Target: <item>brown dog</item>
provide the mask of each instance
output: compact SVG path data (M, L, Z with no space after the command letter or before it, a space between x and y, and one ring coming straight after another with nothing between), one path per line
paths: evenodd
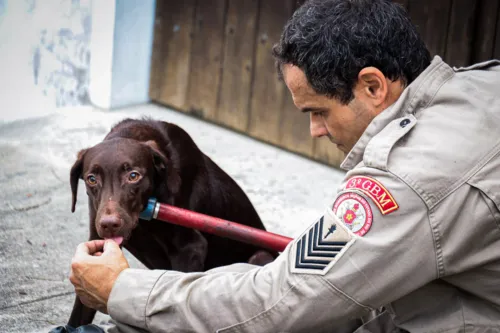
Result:
M259 265L263 265L275 259L278 254L266 251L261 248L159 221L145 221L139 219L139 214L146 206L148 199L153 196L160 202L165 203L261 229L265 228L251 202L236 182L199 149L190 136L182 128L170 123L145 119L139 120L125 119L113 127L101 143L80 151L70 173L70 180L73 198L72 209L74 213L79 179L85 180L88 199L90 226L90 240L111 238L127 249L149 269L170 269L186 272L201 271L238 262L248 262ZM96 311L85 307L77 297L68 325L75 327L91 323Z

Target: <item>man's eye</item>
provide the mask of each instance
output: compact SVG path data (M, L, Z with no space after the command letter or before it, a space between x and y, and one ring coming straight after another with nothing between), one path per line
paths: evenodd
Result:
M92 186L96 185L97 183L96 177L93 175L88 175L87 178L87 183Z
M130 173L128 177L128 180L132 182L138 181L140 178L140 174L137 172L134 171Z

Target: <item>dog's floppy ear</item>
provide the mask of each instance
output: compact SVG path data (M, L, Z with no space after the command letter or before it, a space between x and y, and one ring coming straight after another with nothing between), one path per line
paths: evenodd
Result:
M172 194L176 194L180 190L181 184L181 179L178 170L175 169L172 163L169 163L168 159L160 150L156 142L152 140L143 143L148 146L151 150L154 162L155 167L158 173L166 175L167 185L168 189Z
M87 150L88 149L83 149L78 152L77 159L73 165L70 172L70 182L72 193L72 202L71 211L74 212L77 199L78 180L82 178L83 164L84 156Z

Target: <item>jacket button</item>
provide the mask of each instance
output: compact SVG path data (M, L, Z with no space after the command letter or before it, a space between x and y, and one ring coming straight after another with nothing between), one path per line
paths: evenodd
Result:
M407 126L411 121L410 119L404 119L400 122L400 126L403 128Z

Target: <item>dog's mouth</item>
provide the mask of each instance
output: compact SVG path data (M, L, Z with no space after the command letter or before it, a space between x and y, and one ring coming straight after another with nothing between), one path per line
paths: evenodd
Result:
M122 244L124 239L125 238L120 236L117 236L113 237L105 238L105 240L109 240L108 239L112 240L118 244L120 247Z
M115 221L119 221L119 225L114 230L108 226L107 229L103 224L103 220L99 215L97 219L101 222L96 223L97 232L100 238L106 240L112 240L116 243L121 247L125 246L132 235L133 231L137 225L139 220L138 213L126 214L122 212L117 214L118 213L113 212L114 215L116 215Z

